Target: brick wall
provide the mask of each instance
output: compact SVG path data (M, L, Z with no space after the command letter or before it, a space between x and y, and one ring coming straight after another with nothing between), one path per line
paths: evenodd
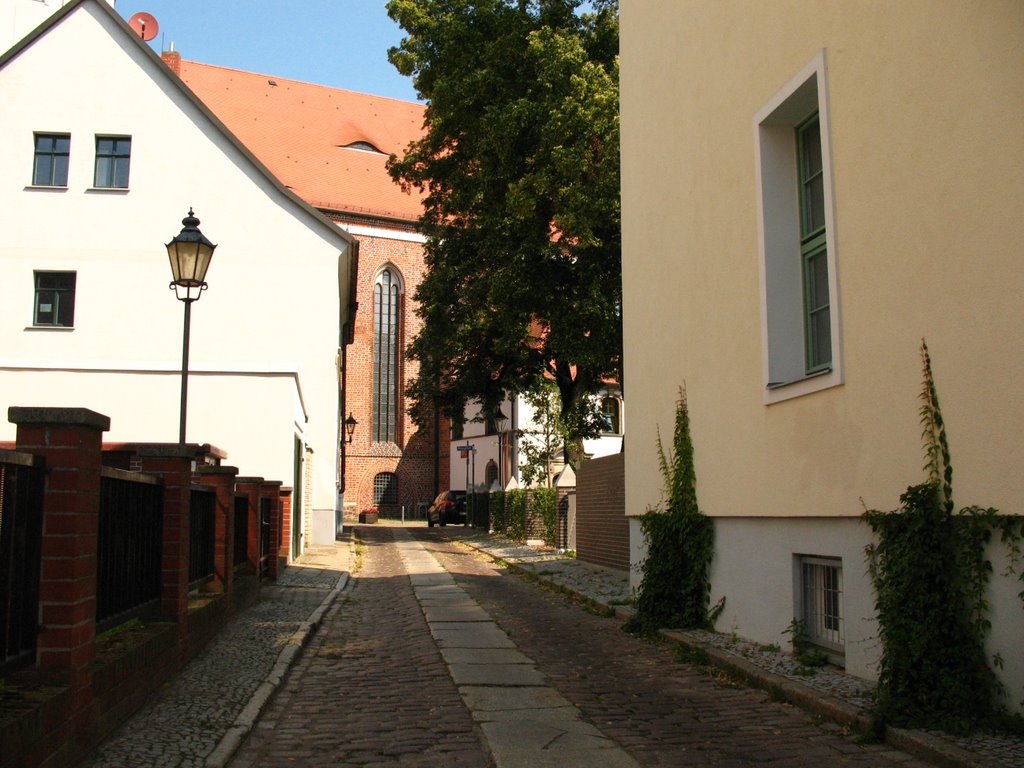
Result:
M609 456L582 462L577 472L577 556L580 560L620 570L629 570L629 526L625 514L624 491L624 454L620 453Z
M390 266L400 275L404 289L400 306L400 347L404 349L423 323L415 314L412 297L425 272L423 245L417 242L361 235L358 239L360 244L358 281L356 295L359 306L356 316L352 344L348 347L344 383L346 401L344 419L350 412L358 423L351 443L345 446L344 473L345 482L344 509L348 520L373 504L374 477L381 472L395 473L398 479L399 504L407 506L407 513L414 512L418 503L431 501L438 491L447 490L449 472L449 429L446 421L425 430L418 430L409 417L403 392L417 372L417 365L400 355L399 368L400 378L398 439L396 444L374 443L372 409L374 306L374 286L376 278L384 266Z

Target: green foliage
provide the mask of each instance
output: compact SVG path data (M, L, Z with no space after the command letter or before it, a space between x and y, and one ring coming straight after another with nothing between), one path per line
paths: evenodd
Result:
M658 452L667 500L664 509L660 506L649 510L639 521L648 545L648 554L642 566L643 576L636 603L636 614L625 624L628 631L647 633L663 627L711 628L714 617L709 609L710 593L709 571L714 552L714 529L712 521L699 511L696 494L693 447L690 433L688 408L684 391L681 387L676 412L673 446L667 455L664 451L659 433Z
M426 238L426 273L415 294L417 311L423 322L407 350L419 373L408 389L413 419L425 424L437 408L454 418L469 400L478 400L489 413L505 393L523 392L542 376L549 375L559 390L562 419L577 439L592 421L587 412L588 397L608 378L616 378L621 352L621 246L619 186L618 17L616 3L596 2L591 13L577 13L581 0L389 0L386 9L407 35L388 57L400 72L411 77L426 105L424 137L388 162L391 174L401 185L424 192L424 212L419 224Z
M506 523L505 535L512 540L521 543L526 541L528 492L524 490L512 490L506 492L504 507Z
M490 530L500 535L506 535L508 527L508 521L506 511L506 500L504 492L499 491L487 494L490 519Z
M939 727L959 734L992 720L1000 713L998 680L987 662L984 645L990 625L986 595L992 568L984 553L995 529L1018 551L1023 519L1002 517L995 510L971 506L954 513L950 453L926 344L922 343L923 380L921 413L927 482L910 487L900 497L901 508L890 512L868 511L864 517L876 535L877 543L867 548L869 570L875 587L880 637L883 648L879 670L878 721L913 727Z
M827 661L827 655L810 641L805 624L802 620L794 618L787 629L782 633L790 635L793 652L797 659L804 667L815 668L823 666Z
M555 546L557 542L557 490L553 488L540 488L530 491L532 514L540 518L542 525L542 538L548 545Z
M521 458L520 471L523 482L530 486L538 484L550 486L552 477L551 466L558 454L570 439L567 428L561 416L560 398L558 391L553 382L547 379L541 379L538 385L532 390L526 393L524 399L534 412L534 428L529 430L519 430L519 453Z

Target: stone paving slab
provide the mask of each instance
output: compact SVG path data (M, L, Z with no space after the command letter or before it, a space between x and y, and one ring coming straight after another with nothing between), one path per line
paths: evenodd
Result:
M531 665L527 664L477 663L469 664L448 662L449 671L455 683L460 686L467 685L511 687L540 686L545 685L546 681L543 675Z
M515 648L514 642L492 622L467 622L463 623L439 624L430 625L430 632L441 648Z
M724 633L696 632L665 632L671 639L704 648L710 652L712 662L728 669L741 668L741 674L753 683L774 691L783 690L792 692L792 702L812 712L848 725L869 720L874 684L847 674L838 669L826 668L811 677L792 656ZM629 572L604 568L584 562L547 548L537 548L511 542L472 529L465 531L447 531L448 538L460 541L473 548L531 574L542 582L548 582L614 609L620 620L632 614L633 594L629 587ZM1010 768L1024 767L1024 738L1010 734L977 734L958 738L938 732L891 729L891 744L903 750L951 768L983 766L1003 766Z
M428 623L477 622L491 621L489 615L477 605L471 603L467 598L467 602L437 605L431 604L423 604L422 607Z
M532 664L532 661L518 650L510 649L446 648L442 648L441 653L446 662L450 665L455 664Z
M499 688L488 686L467 686L459 687L461 694L476 718L490 720L495 719L497 713L507 713L517 711L528 714L534 713L533 719L538 719L535 713L540 710L544 711L545 721L553 714L557 719L579 719L579 711L568 703L564 697L552 688L546 687Z

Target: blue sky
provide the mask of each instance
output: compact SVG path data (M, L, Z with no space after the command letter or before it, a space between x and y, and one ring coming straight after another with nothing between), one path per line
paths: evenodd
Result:
M405 100L417 100L410 78L402 77L387 60L387 49L400 43L403 30L388 18L383 0L272 0L263 3L252 0L116 0L115 10L127 20L136 12L147 12L156 18L160 29L150 44L158 53L172 44L184 59Z

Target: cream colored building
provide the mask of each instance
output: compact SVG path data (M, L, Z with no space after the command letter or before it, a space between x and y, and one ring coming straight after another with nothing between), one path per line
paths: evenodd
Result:
M655 430L671 435L677 389L686 383L695 446L698 499L717 525L712 601L727 598L718 629L763 642L785 644L784 630L828 590L820 640L856 674L872 679L880 650L864 551L871 533L860 518L865 508L894 509L907 486L925 481L918 414L921 384L920 341L926 338L951 444L955 502L1024 513L1024 400L1024 321L1024 6L1017 0L755 2L751 0L624 0L621 13L625 375L631 408L625 483L635 563L644 555L637 517L661 497ZM996 552L991 649L1006 660L1002 674L1015 705L1024 687L1023 619L1016 578L1001 578L1002 555Z
M184 305L168 290L171 274L164 244L180 232L184 215L193 207L203 233L218 246L207 277L209 288L192 308L187 440L220 446L243 475L262 476L295 488L303 518L295 521L306 532L321 516L331 532L337 503L337 451L340 421L338 359L349 308L353 263L351 237L285 188L191 93L103 0L75 0L56 12L45 26L0 57L0 100L3 104L0 203L4 221L0 245L0 406L84 406L112 417L108 441L177 442ZM0 440L14 439L14 426L0 419Z

